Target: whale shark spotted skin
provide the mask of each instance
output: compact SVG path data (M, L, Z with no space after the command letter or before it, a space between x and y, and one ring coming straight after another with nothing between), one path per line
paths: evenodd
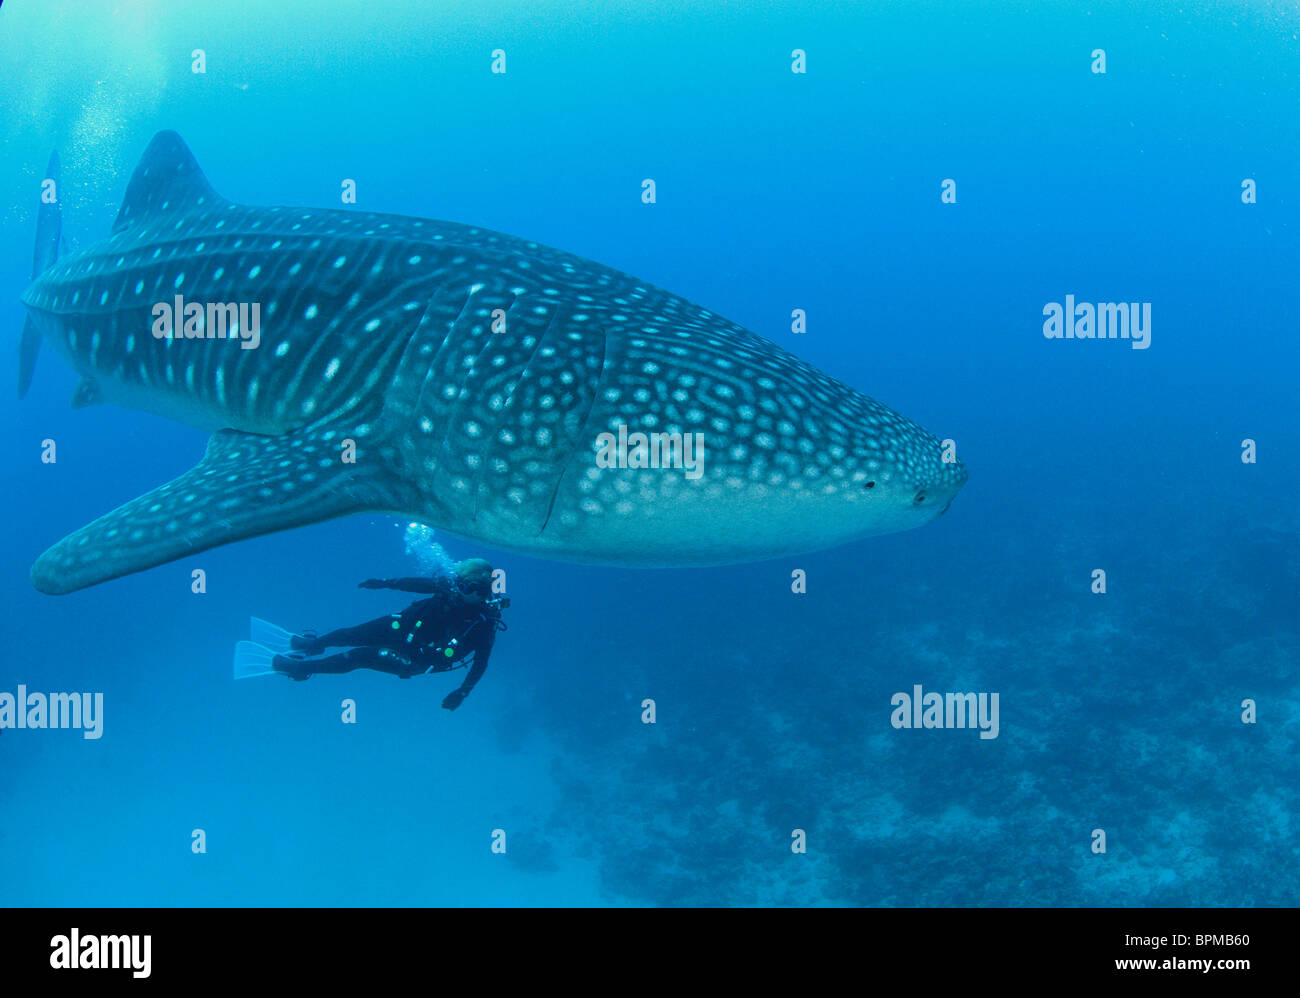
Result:
M37 343L49 339L83 378L73 404L110 403L150 411L214 432L202 461L178 478L108 513L53 545L32 566L32 584L45 593L66 593L234 541L361 511L391 512L498 548L565 560L636 565L718 564L776 557L921 525L942 513L968 476L960 461L944 460L940 441L919 426L725 318L632 276L533 242L467 225L356 211L244 206L218 196L177 134L162 131L149 146L131 180L110 237L70 257L37 248L37 275L23 296L32 330L24 333L23 386L30 378ZM261 319L256 349L233 339L155 337L155 304L187 301L258 303ZM702 474L599 461L598 436L636 433L699 434ZM37 241L52 238L42 216Z

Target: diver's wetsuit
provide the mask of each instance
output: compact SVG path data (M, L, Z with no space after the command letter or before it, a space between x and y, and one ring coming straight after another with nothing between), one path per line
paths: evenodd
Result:
M489 593L463 592L444 579L401 578L386 580L367 580L361 587L431 594L427 599L417 600L403 611L316 637L293 637L293 648L314 655L332 647L348 647L347 651L324 658L304 660L278 655L271 662L276 670L300 681L319 673L339 674L365 667L405 678L430 672L448 671L471 664L462 685L444 699L442 707L455 710L485 672L497 631L505 628L499 603L487 601Z

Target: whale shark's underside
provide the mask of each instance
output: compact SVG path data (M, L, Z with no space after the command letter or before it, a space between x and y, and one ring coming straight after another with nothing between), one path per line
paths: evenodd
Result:
M162 131L149 145L129 185L110 237L74 255L58 258L61 222L57 203L42 205L20 368L20 395L28 387L40 341L50 341L82 377L73 404L112 403L158 413L214 432L202 461L178 478L106 514L55 544L32 566L32 584L45 593L66 593L226 543L361 511L387 511L503 549L568 560L639 565L716 564L776 557L919 525L942 513L967 478L963 464L923 428L725 318L632 276L543 245L473 226L358 211L244 206L218 196L177 134ZM257 305L256 349L248 327L214 335L210 303ZM159 306L197 302L203 315L170 336L159 334ZM673 464L674 442L695 443L696 473ZM638 432L670 459L639 468ZM627 440L634 453L610 460L611 438Z

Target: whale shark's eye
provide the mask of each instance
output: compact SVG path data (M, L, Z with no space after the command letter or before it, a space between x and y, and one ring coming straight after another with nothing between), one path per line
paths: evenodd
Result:
M914 498L914 504L920 504L924 502L926 498L924 491L919 491Z
M872 480L865 483L865 488L869 489L874 488L876 483Z

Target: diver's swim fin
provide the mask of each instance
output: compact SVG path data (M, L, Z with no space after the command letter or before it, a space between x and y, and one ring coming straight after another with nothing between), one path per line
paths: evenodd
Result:
M250 617L250 635L251 641L277 653L287 653L295 650L292 644L292 640L296 635L267 621L254 617Z
M274 674L285 675L274 668L272 663L277 654L272 650L250 641L241 641L236 644L233 666L234 679L252 678Z

